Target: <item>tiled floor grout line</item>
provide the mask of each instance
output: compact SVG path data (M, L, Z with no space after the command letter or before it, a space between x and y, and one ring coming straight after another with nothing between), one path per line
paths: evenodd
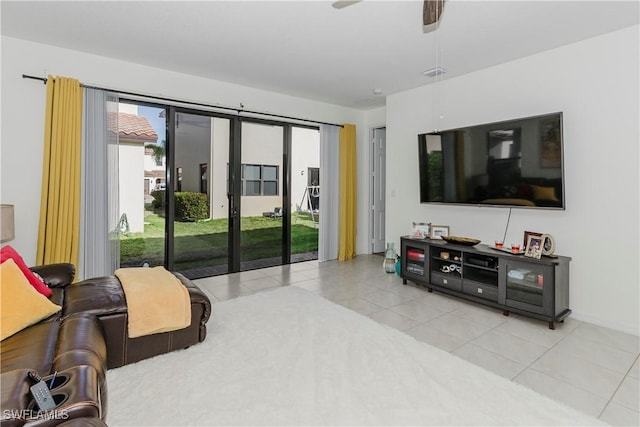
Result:
M609 405L613 400L616 394L619 390L622 385L627 378L632 378L634 377L630 377L631 369L632 371L634 364L639 360L640 356L639 354L634 360L634 361L631 365L614 391L600 413L598 417L599 418L603 415ZM624 405L620 405L632 411L636 411L632 408L628 408Z

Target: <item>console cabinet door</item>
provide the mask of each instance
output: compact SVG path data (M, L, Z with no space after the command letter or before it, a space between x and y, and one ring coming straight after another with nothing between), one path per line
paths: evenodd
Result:
M401 268L403 277L420 282L428 282L429 267L428 246L423 243L402 240L401 245Z
M544 265L508 259L503 259L500 270L501 274L500 282L504 285L504 304L509 307L517 308L535 313L551 316L554 316L554 298L555 268L551 265Z

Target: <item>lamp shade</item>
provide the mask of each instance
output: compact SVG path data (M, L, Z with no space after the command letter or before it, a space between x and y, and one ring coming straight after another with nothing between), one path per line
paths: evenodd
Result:
M6 204L0 204L0 243L2 243L13 240L15 238L14 215L14 205Z

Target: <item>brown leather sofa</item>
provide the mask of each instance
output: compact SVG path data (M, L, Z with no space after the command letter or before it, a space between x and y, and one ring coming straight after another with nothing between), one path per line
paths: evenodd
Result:
M180 330L131 339L127 336L127 309L123 291L116 277L93 278L71 285L76 270L69 263L31 268L42 277L53 292L50 300L64 309L60 312L5 339L0 346L1 426L43 425L103 425L106 418L107 400L106 370L174 350L184 348L204 340L211 308L210 301L200 289L179 273L175 274L188 289L191 298L192 318L191 326ZM32 383L26 375L32 369L37 371L48 384L55 378L51 392L58 406L48 413L40 413L28 390Z
M64 316L80 313L88 313L98 316L104 328L107 350L107 365L109 369L132 363L157 355L184 348L204 340L206 336L206 323L209 319L211 307L209 299L196 285L179 273L174 273L188 290L191 301L191 325L185 329L135 338L128 338L128 318L127 307L124 292L117 278L113 276L94 278L80 282L66 289L63 310Z

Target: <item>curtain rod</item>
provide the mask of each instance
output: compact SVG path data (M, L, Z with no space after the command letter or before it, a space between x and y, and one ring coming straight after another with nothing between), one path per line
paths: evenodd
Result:
M254 114L270 117L274 117L282 119L301 121L303 122L343 127L343 125L332 123L294 117L262 112L215 105L190 101L186 101L163 97L132 92L123 91L83 84L81 83L81 87L92 89L103 90L117 93L122 95L126 95L146 98L161 101L165 101L202 107L234 111L239 115L243 113ZM46 85L47 78L22 74L23 78L42 81Z

